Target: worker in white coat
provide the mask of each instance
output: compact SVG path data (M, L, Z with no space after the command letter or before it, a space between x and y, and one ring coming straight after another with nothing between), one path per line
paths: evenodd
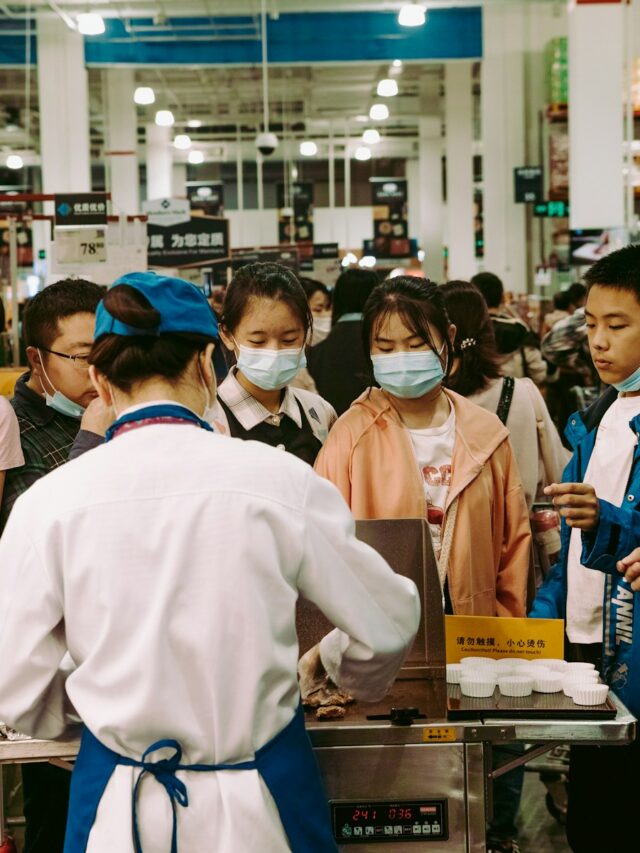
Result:
M78 717L84 725L81 749L74 769L65 853L174 853L335 852L325 793L304 727L297 677L296 600L300 594L316 604L337 627L320 642L319 657L330 678L357 698L377 700L389 689L417 629L420 609L416 588L410 580L394 574L378 554L355 538L352 517L337 490L296 458L262 444L216 435L202 416L216 393L212 358L218 339L217 325L202 293L189 282L136 272L117 281L98 308L90 372L100 396L118 415L103 445L43 478L17 501L0 544L0 718L26 734L50 739L69 736Z

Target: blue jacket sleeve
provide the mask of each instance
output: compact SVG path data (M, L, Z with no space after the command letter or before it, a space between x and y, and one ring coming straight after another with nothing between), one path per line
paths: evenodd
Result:
M543 583L538 590L529 614L529 618L565 618L566 606L565 574L562 560L558 561L548 573Z
M104 436L85 430L80 430L77 435L69 455L69 460L75 459L94 448L103 444L105 440Z
M594 532L583 532L582 537L583 547L581 561L583 565L618 577L616 563L631 553L640 543L640 513L636 508L624 506L617 507L605 500L600 500L600 516L598 526Z

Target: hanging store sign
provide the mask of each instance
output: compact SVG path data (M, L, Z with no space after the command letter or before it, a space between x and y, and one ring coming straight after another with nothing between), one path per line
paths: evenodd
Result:
M149 221L147 227L148 253L149 266L172 267L186 267L206 264L210 262L230 258L229 220L203 216L196 216L178 224L164 225L153 224Z
M290 207L286 203L285 184L278 184L278 238L280 243L301 243L312 242L314 234L313 212L314 187L312 182L291 184L291 191Z
M514 169L514 183L515 203L535 203L544 200L543 171L541 167L530 167L526 166Z
M75 194L56 194L54 203L55 207L55 226L71 227L84 226L98 226L107 224L107 193L77 193Z
M232 251L232 258L231 265L233 272L246 265L258 262L265 263L276 263L289 268L296 272L299 270L299 253L297 247L293 246L291 248L285 247L270 247L251 249L240 249Z
M144 201L142 204L142 210L147 216L149 225L168 227L189 222L191 217L191 206L188 199L161 198Z
M201 210L205 215L219 217L224 215L224 185L220 182L196 182L187 184L187 192L192 210Z
M374 225L373 254L376 258L399 258L411 256L411 249L408 237L408 211L407 204L408 192L406 179L388 178L370 178L371 188Z
M565 218L569 217L570 208L568 202L560 200L555 201L554 200L540 202L535 204L533 210L534 217L545 218Z
M446 644L446 663L456 663L466 656L479 656L495 658L515 657L535 660L544 658L559 659L564 658L564 619L539 619L463 616L445 616Z
M107 262L106 229L101 229L84 227L75 229L63 228L56 228L54 239L55 260L57 264L90 264L103 263Z

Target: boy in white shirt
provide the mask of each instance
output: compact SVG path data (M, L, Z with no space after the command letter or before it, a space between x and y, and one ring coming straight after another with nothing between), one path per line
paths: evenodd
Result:
M553 485L546 490L563 519L563 547L559 561L540 588L530 615L536 617L565 618L570 653L574 659L591 661L636 717L640 714L640 652L632 651L633 639L640 643L640 608L635 608L638 596L617 565L640 543L640 450L637 443L640 430L640 246L629 246L602 259L589 270L584 279L589 289L585 313L591 357L603 383L611 386L591 408L570 417L566 433L575 450L561 483ZM640 777L640 740L626 748L582 747L572 748L567 836L574 853L600 853L605 850L631 850L638 846L633 793ZM593 814L616 814L613 821L593 821Z

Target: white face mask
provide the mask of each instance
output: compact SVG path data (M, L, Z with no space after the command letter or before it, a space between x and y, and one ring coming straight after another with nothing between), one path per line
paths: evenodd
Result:
M53 395L49 393L43 384L46 405L50 407L61 414L74 418L81 419L85 412L85 407L73 401L57 390L49 378L44 365L44 361L39 348L38 353L40 357L43 374L49 385L54 391Z
M303 347L299 348L274 350L265 348L253 348L238 344L234 341L238 348L237 367L250 382L265 391L279 390L288 385L302 368L306 366L306 355Z

